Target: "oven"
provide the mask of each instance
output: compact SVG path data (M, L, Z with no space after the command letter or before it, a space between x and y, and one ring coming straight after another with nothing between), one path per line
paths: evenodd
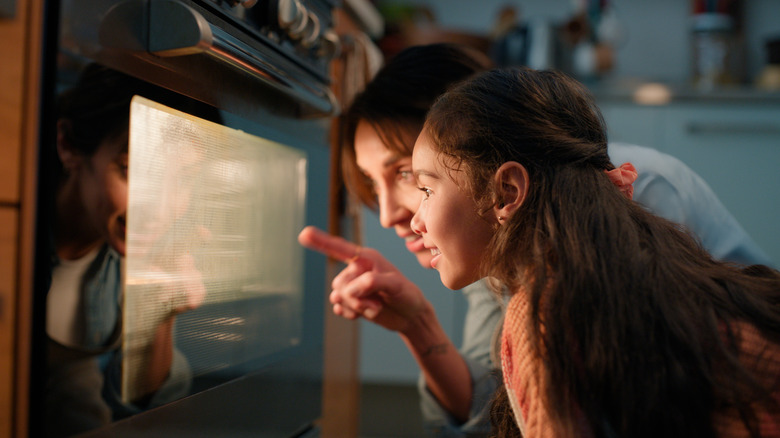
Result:
M150 361L154 327L173 309L185 305L194 286L201 296L173 319L172 340L177 355L183 356L191 378L186 394L85 432L85 436L242 436L265 437L318 436L317 421L321 413L326 260L299 247L295 237L305 223L327 229L330 172L329 125L340 108L330 89L330 61L339 52L339 41L332 28L336 0L66 0L46 3L47 44L44 60L46 99L43 103L41 157L48 156L57 136L54 96L74 85L84 68L97 63L192 101L219 115L211 120L152 99L134 98L130 111L126 255L121 261L122 293L117 327L122 401L147 400L142 381ZM44 262L51 250L46 244L47 218L54 216L51 188L56 183L47 169L53 159L41 159L33 333L34 337L29 435L43 437L50 412L46 399L49 354L46 321L61 309L52 307Z

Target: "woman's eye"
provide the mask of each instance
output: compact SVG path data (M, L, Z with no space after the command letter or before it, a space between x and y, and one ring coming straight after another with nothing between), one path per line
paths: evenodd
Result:
M399 179L405 182L409 182L414 180L413 172L410 170L399 170L397 173Z
M424 199L427 199L431 196L432 192L429 188L423 187L421 187L417 188L424 193Z

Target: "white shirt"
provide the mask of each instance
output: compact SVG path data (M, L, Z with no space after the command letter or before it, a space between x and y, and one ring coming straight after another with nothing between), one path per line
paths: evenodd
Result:
M83 311L81 304L81 284L85 273L98 254L100 246L98 246L82 257L74 260L62 260L53 268L51 285L47 298L46 331L50 338L66 346L77 346L83 343L84 334Z

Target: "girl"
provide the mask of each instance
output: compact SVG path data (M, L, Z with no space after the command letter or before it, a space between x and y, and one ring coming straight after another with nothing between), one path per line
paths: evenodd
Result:
M672 223L649 213L630 200L635 172L630 163L615 169L608 158L604 119L583 87L560 73L507 68L485 73L450 90L433 105L413 153L413 171L425 195L411 224L433 256L431 263L447 287L458 288L486 275L498 280L514 294L507 309L502 338L502 365L508 401L517 424L525 437L780 436L780 274L762 265L740 268L714 260L695 240Z

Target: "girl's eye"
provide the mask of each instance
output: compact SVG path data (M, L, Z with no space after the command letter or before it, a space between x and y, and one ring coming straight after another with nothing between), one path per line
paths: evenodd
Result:
M428 189L430 188L422 187L417 188L424 193L424 199L428 199L432 194L432 190Z

